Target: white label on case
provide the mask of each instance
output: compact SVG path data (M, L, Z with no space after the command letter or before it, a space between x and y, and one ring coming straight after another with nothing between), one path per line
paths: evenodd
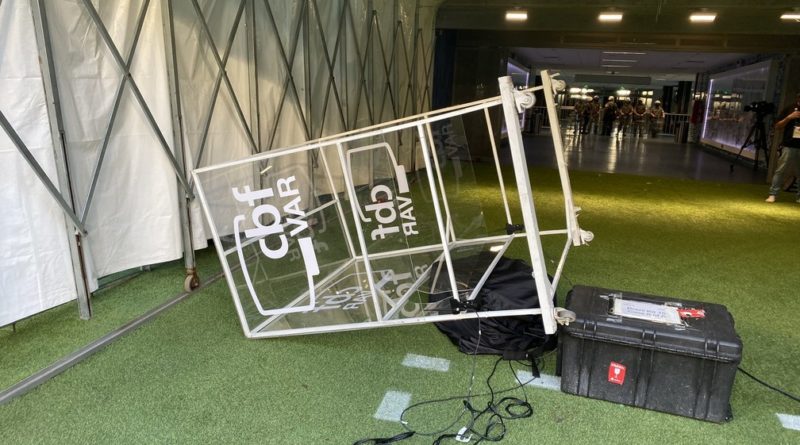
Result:
M638 319L667 324L680 324L681 320L677 308L660 304L629 300L625 300L617 297L614 301L613 314L625 317Z

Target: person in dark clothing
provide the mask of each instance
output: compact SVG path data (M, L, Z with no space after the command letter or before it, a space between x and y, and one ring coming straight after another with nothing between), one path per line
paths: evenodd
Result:
M783 110L779 116L779 120L775 125L775 129L784 131L781 143L782 151L777 167L774 173L769 191L769 195L765 202L774 203L778 194L781 189L786 169L790 163L794 163L796 172L800 173L800 93L797 94L795 103ZM799 186L796 198L796 202L800 203L800 188Z
M603 124L602 131L601 135L610 136L612 131L613 123L615 119L618 109L613 96L610 96L608 100L605 104L603 110Z

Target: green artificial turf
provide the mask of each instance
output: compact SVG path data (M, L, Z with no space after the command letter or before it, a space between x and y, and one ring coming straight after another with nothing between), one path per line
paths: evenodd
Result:
M431 325L254 341L244 339L226 285L221 280L33 392L0 407L0 443L199 443L348 444L360 438L393 435L405 430L398 424L372 418L387 389L412 393L412 402L465 393L473 358L461 354ZM569 282L722 303L731 310L744 345L743 367L772 383L794 393L800 393L800 335L795 327L798 311L796 247L800 242L800 205L790 202L762 203L766 185L718 184L683 180L572 172L575 202L582 207L581 226L596 235L592 244L572 250L564 272ZM774 413L800 414L800 406L738 374L732 397L734 421L720 425L534 388L526 390L535 411L533 418L509 422L505 444L556 443L624 443L647 444L698 443L800 443L800 432L783 429ZM557 227L561 214L556 171L533 168L537 208L543 229ZM109 312L145 289L170 294L150 273L112 291L107 295ZM422 430L446 426L459 411L459 401L413 413L413 427ZM59 343L81 332L67 316L46 321L31 320L44 338ZM492 218L503 213L494 191L483 183L493 169L483 165L476 167L480 181L470 196L482 202ZM443 373L403 367L401 363L407 352L452 360L450 372ZM2 377L7 381L6 353L20 357L35 353L35 348L9 344L9 334L1 338ZM495 359L478 357L475 390L480 391ZM493 380L496 389L515 384L509 369L502 367ZM563 243L561 238L544 243L547 256L555 259ZM404 443L432 443L430 438L416 437Z
M10 326L0 329L0 390L7 388L61 358L96 340L163 303L183 291L184 270L183 260L153 266L151 271L144 272L131 279L123 279L108 289L95 292L92 301L93 318L89 320L79 320L76 302L68 303L16 323L15 330ZM197 252L196 260L198 273L202 280L220 272L218 260L212 247Z

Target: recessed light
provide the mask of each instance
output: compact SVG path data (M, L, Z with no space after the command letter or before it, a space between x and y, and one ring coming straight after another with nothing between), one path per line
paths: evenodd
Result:
M527 11L521 10L510 10L506 12L505 19L508 21L526 21L528 17Z
M643 52L623 51L603 51L603 54L627 55L644 55L647 53Z
M607 64L602 64L601 67L608 68L625 68L632 67L629 65L625 65Z
M690 21L694 23L709 23L714 22L716 17L716 13L701 12L703 13L694 13L690 15Z
M794 11L792 12L788 12L781 15L780 18L784 20L791 20L800 21L800 12Z
M598 20L602 22L619 22L623 19L623 14L618 12L604 12L599 14Z
M637 62L636 60L628 59L606 59L604 58L600 61L605 62L609 62L628 63L633 63Z

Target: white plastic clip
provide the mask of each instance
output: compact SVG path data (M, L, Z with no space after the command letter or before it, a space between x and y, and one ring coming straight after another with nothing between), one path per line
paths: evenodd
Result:
M458 432L455 438L455 440L462 443L466 443L470 442L471 438L471 433L468 437L466 435L468 431L467 427L462 427Z

